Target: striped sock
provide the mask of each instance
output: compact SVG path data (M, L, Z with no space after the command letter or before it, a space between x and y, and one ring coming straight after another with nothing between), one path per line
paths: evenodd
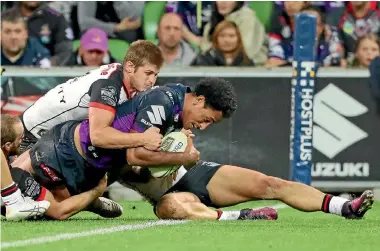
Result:
M13 182L11 185L3 189L1 189L1 196L4 203L6 207L14 205L21 201L23 201L23 199L21 195L21 191L19 190L17 185Z
M322 206L321 210L326 213L329 213L342 216L342 209L344 204L348 201L347 199L336 196L334 196L330 194L326 194L323 200Z
M217 220L238 220L240 215L240 212L242 211L225 211L217 210L218 215Z

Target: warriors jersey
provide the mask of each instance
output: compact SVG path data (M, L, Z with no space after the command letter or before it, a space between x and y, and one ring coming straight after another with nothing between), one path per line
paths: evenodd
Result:
M32 133L36 138L40 138L42 134L56 125L71 120L84 120L88 118L88 107L95 107L115 112L118 105L129 99L130 95L128 90L123 81L123 69L120 64L116 63L115 64L105 65L89 72L82 76L71 79L64 83L59 85L51 90L38 100L22 114L22 120L26 131Z

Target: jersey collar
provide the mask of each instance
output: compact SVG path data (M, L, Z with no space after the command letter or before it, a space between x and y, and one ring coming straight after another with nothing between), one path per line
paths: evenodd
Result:
M128 100L132 98L131 91L124 79L124 74L122 64L117 74L118 74L119 82L120 80L123 84L123 87L126 94Z

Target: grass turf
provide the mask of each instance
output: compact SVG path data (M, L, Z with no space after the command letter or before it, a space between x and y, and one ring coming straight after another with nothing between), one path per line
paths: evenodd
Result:
M377 202L364 220L346 220L340 217L321 213L303 213L290 208L279 209L279 219L275 221L195 221L177 225L159 226L138 230L118 232L26 246L8 248L3 250L44 251L82 251L127 250L182 251L189 250L193 251L254 250L272 250L291 251L298 250L309 251L324 250L371 251L380 249L380 202ZM123 216L117 219L102 219L91 213L81 213L67 221L23 222L8 222L2 220L1 233L2 243L41 237L51 236L64 233L74 233L102 228L108 228L123 225L132 225L156 220L150 205L144 202L123 202L124 210ZM247 203L229 209L240 209L246 207L257 207L276 204L278 202L257 202Z

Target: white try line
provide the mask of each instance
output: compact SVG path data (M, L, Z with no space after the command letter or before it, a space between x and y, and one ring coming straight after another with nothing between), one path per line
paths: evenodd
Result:
M101 228L93 230L74 233L67 233L50 236L48 236L23 240L6 242L1 243L1 247L2 249L14 247L20 247L33 245L54 242L58 241L78 238L83 237L108 234L117 232L135 230L144 229L159 226L176 225L185 223L190 222L187 220L160 220L156 221L151 221L146 223L129 225L123 225L115 227L107 228ZM277 204L279 205L269 206L275 209L279 209L289 207L284 204Z

